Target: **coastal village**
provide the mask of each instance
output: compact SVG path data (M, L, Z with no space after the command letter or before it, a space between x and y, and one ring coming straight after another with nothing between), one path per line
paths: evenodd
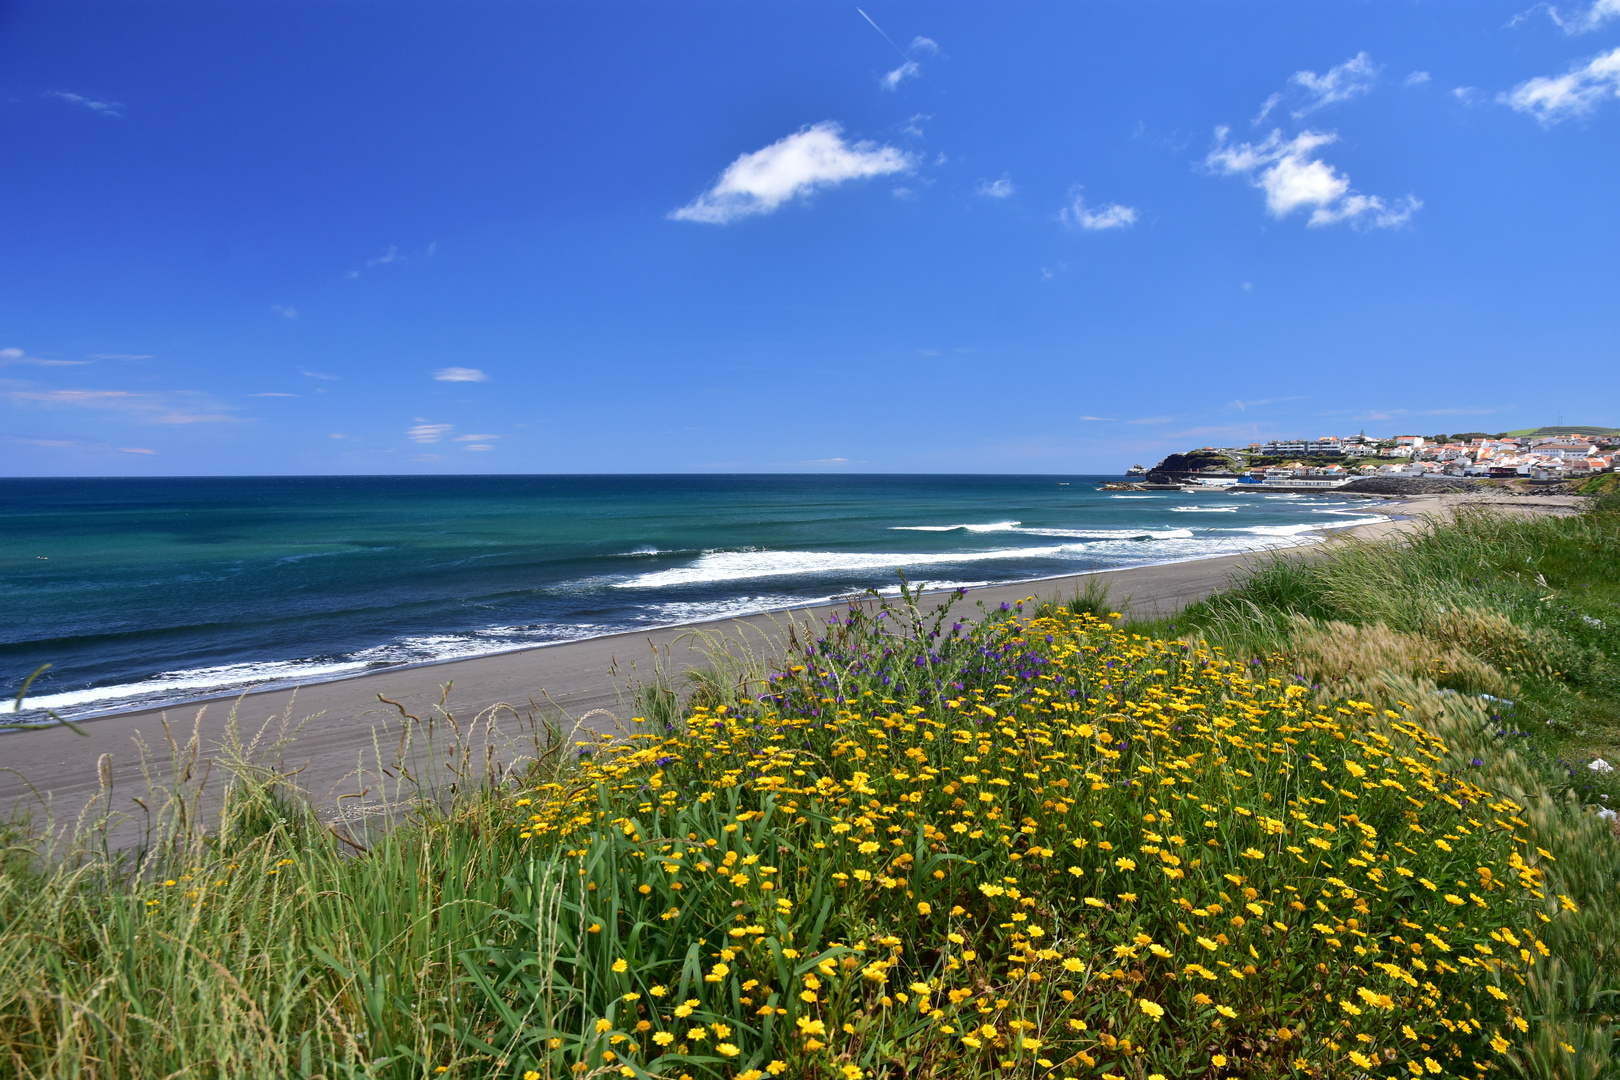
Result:
M1300 487L1334 487L1362 478L1442 478L1515 480L1550 483L1582 479L1613 471L1620 448L1620 430L1599 428L1543 428L1528 432L1424 436L1407 434L1375 439L1364 435L1272 440L1239 447L1209 447L1171 455L1150 469L1137 464L1126 473L1131 478L1225 486L1240 484Z

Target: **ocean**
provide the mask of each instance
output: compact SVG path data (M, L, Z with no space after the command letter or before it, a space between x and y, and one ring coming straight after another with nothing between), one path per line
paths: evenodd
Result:
M1096 491L1097 476L590 475L586 476L305 477L110 479L0 479L0 681L9 700L38 665L53 665L29 692L20 720L40 719L47 708L71 718L186 701L244 689L307 683L397 665L450 659L785 607L898 584L898 572L928 586L976 586L1317 542L1325 529L1379 520L1365 502L1338 496Z

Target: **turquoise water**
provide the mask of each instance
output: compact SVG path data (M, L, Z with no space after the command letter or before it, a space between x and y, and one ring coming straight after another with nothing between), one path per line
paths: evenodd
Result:
M338 477L0 480L0 677L12 696L35 666L53 664L26 704L78 717L262 686L314 681L392 665L446 659L776 608L898 583L897 571L929 584L974 586L1311 542L1326 528L1375 519L1364 503L1343 497L1098 492L1096 476L783 476Z

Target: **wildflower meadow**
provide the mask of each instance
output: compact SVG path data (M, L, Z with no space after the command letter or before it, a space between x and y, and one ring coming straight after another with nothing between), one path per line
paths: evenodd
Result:
M580 771L509 800L513 940L477 953L467 967L492 1009L475 1045L518 1077L614 1072L627 1076L995 1076L1143 1078L1219 1075L1484 1075L1528 1033L1525 976L1549 958L1548 929L1579 910L1576 899L1550 891L1542 869L1556 856L1530 842L1523 804L1474 782L1443 739L1414 720L1411 702L1324 701L1259 662L1236 664L1205 648L1125 634L1090 614L993 612L969 628L942 609L925 620L912 605L853 606L814 640L795 640L795 662L753 703L694 708L684 720L579 747Z

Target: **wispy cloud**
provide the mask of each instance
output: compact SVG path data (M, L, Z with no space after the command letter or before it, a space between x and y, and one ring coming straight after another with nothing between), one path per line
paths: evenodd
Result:
M1412 87L1430 82L1432 77L1428 71L1412 71L1405 79L1402 84L1407 87Z
M389 245L387 249L379 255L365 261L364 268L368 269L395 264L403 264L418 259L428 259L435 255L437 247L436 241L429 243L425 249L412 253L403 252L398 245ZM344 276L348 279L358 279L362 274L362 269L351 269Z
M835 186L848 181L910 171L914 167L912 157L901 150L867 141L851 144L844 141L840 124L829 121L808 127L760 150L743 154L731 164L710 189L669 215L672 219L721 225L747 216L771 213L790 200L822 188Z
M455 436L455 441L464 442L482 442L498 440L501 436L493 434L467 434Z
M453 382L483 382L488 381L488 376L481 369L462 367L448 367L434 371L431 376L435 381Z
M424 444L429 444L438 442L453 430L454 425L446 423L432 423L419 420L411 427L406 430L407 437L414 442Z
M1069 227L1091 231L1098 231L1131 227L1138 219L1138 213L1133 207L1112 203L1093 208L1088 206L1080 189L1076 188L1073 193L1070 204L1059 211L1060 220Z
M1216 128L1216 146L1204 160L1204 167L1217 174L1242 176L1265 193L1267 208L1278 220L1304 208L1311 211L1307 224L1315 227L1347 222L1360 227L1392 228L1406 223L1422 203L1412 195L1387 203L1380 197L1355 193L1349 179L1317 156L1317 150L1338 140L1335 134L1307 131L1287 140L1275 129L1263 143L1229 143L1229 128Z
M1590 113L1606 99L1620 96L1620 47L1573 68L1565 75L1535 77L1498 96L1498 100L1517 111L1534 116L1544 127Z
M1303 100L1291 110L1297 119L1325 106L1345 101L1371 92L1381 68L1373 62L1369 54L1364 51L1319 76L1314 71L1304 70L1296 72L1289 81L1302 92Z
M1289 396L1254 400L1233 400L1228 407L1233 408L1240 412L1246 412L1248 408L1256 408L1268 405L1299 400L1303 400L1304 395Z
M139 361L154 358L151 354L98 353L100 354L89 354L89 359L96 360Z
M296 308L278 304L271 304L271 310L290 320L296 319L298 315Z
M307 377L319 380L334 381L339 378L334 375L307 370L299 367L299 373Z
M89 110L110 118L123 118L121 110L125 107L120 103L99 101L82 95L66 91L54 90L47 92L49 96Z
M982 196L998 199L1004 199L1009 197L1016 191L1009 175L1004 174L1001 178L993 181L981 179L976 186L976 193Z
M12 347L0 348L0 368L16 365L28 365L46 367L82 366L88 364L88 360L66 360L39 358L27 355L23 350Z
M0 398L18 405L30 405L48 408L83 408L121 413L138 422L168 425L179 425L236 421L238 417L231 415L229 406L219 403L208 395L196 392L182 391L168 393L114 390L80 389L43 389L22 386L0 388Z
M142 455L156 455L158 452L154 449L134 447L120 447L119 452L124 453Z
M884 88L890 90L895 90L905 79L920 76L921 66L916 61L907 60L900 66L886 73L879 81Z
M1576 35L1591 32L1599 29L1610 20L1620 19L1620 0L1595 0L1589 6L1571 13L1566 13L1553 4L1540 3L1511 19L1509 26L1516 25L1528 18L1538 10L1545 11L1549 18L1567 34Z

